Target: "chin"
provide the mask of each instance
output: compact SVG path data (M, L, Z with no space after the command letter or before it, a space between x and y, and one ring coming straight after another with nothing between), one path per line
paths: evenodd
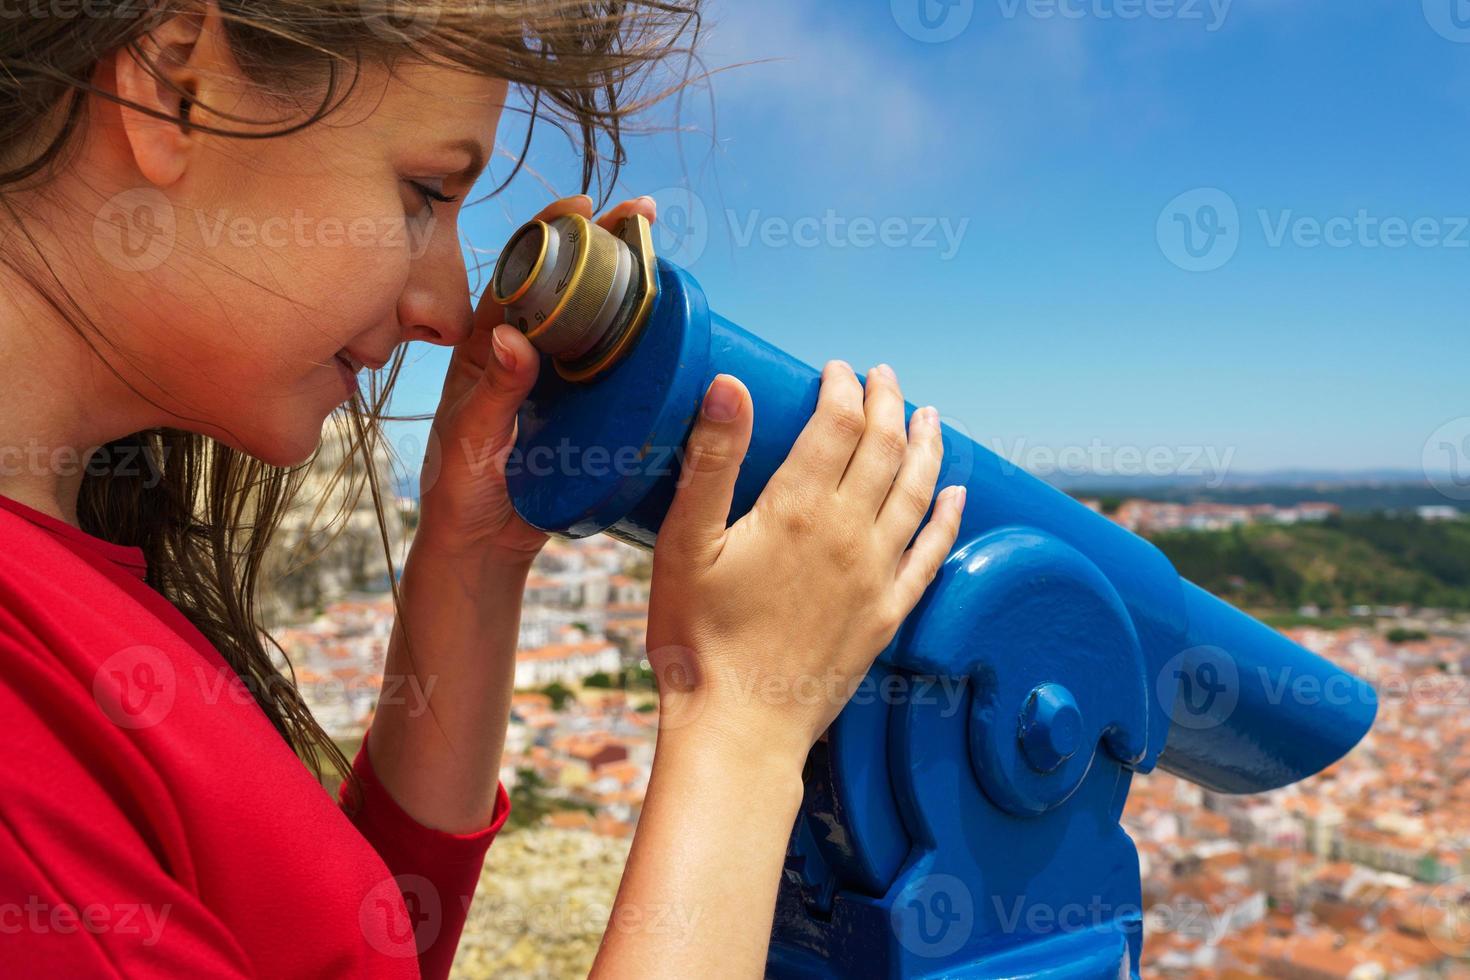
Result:
M251 433L247 439L247 444L235 448L266 464L279 467L297 466L309 460L320 444L324 419L313 424L297 424L275 431Z

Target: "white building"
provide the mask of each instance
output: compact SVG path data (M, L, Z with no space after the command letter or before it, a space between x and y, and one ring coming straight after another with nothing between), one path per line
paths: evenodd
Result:
M605 640L593 640L579 643L557 644L521 651L517 656L515 675L515 688L539 688L555 682L566 684L575 683L595 673L614 673L621 667L618 648Z

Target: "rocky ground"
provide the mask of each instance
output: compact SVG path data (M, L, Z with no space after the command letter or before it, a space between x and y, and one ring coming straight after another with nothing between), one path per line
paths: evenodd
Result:
M604 929L628 853L629 840L603 837L584 831L538 828L502 833L492 845L459 947L452 976L461 980L567 980L586 977Z

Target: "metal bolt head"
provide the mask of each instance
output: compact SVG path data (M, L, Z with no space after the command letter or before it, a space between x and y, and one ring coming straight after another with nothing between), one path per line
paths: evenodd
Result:
M1082 742L1082 716L1073 696L1063 685L1043 682L1030 692L1020 713L1018 735L1027 763L1038 773L1052 773L1077 752Z

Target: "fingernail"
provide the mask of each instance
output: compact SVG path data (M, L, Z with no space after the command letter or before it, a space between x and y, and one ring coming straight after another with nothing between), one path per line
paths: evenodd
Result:
M502 339L501 329L511 329L503 325L495 328L492 332L492 349L497 361L505 371L514 371L516 366L516 358L514 353Z
M888 380L896 380L896 376L892 368L887 363L880 363L872 369L871 373L875 373L883 377Z
M914 414L915 418L921 426L926 428L934 426L937 421L937 411L931 406L925 406L916 410Z
M948 488L951 501L951 506L958 512L962 511L965 504L967 493L967 488L963 485L956 484Z
M655 200L652 196L648 195L642 195L637 199L638 201L647 202L651 204L656 204Z
M740 395L733 378L726 375L719 375L712 382L703 401L703 413L709 419L716 422L728 422L735 418L739 409Z

